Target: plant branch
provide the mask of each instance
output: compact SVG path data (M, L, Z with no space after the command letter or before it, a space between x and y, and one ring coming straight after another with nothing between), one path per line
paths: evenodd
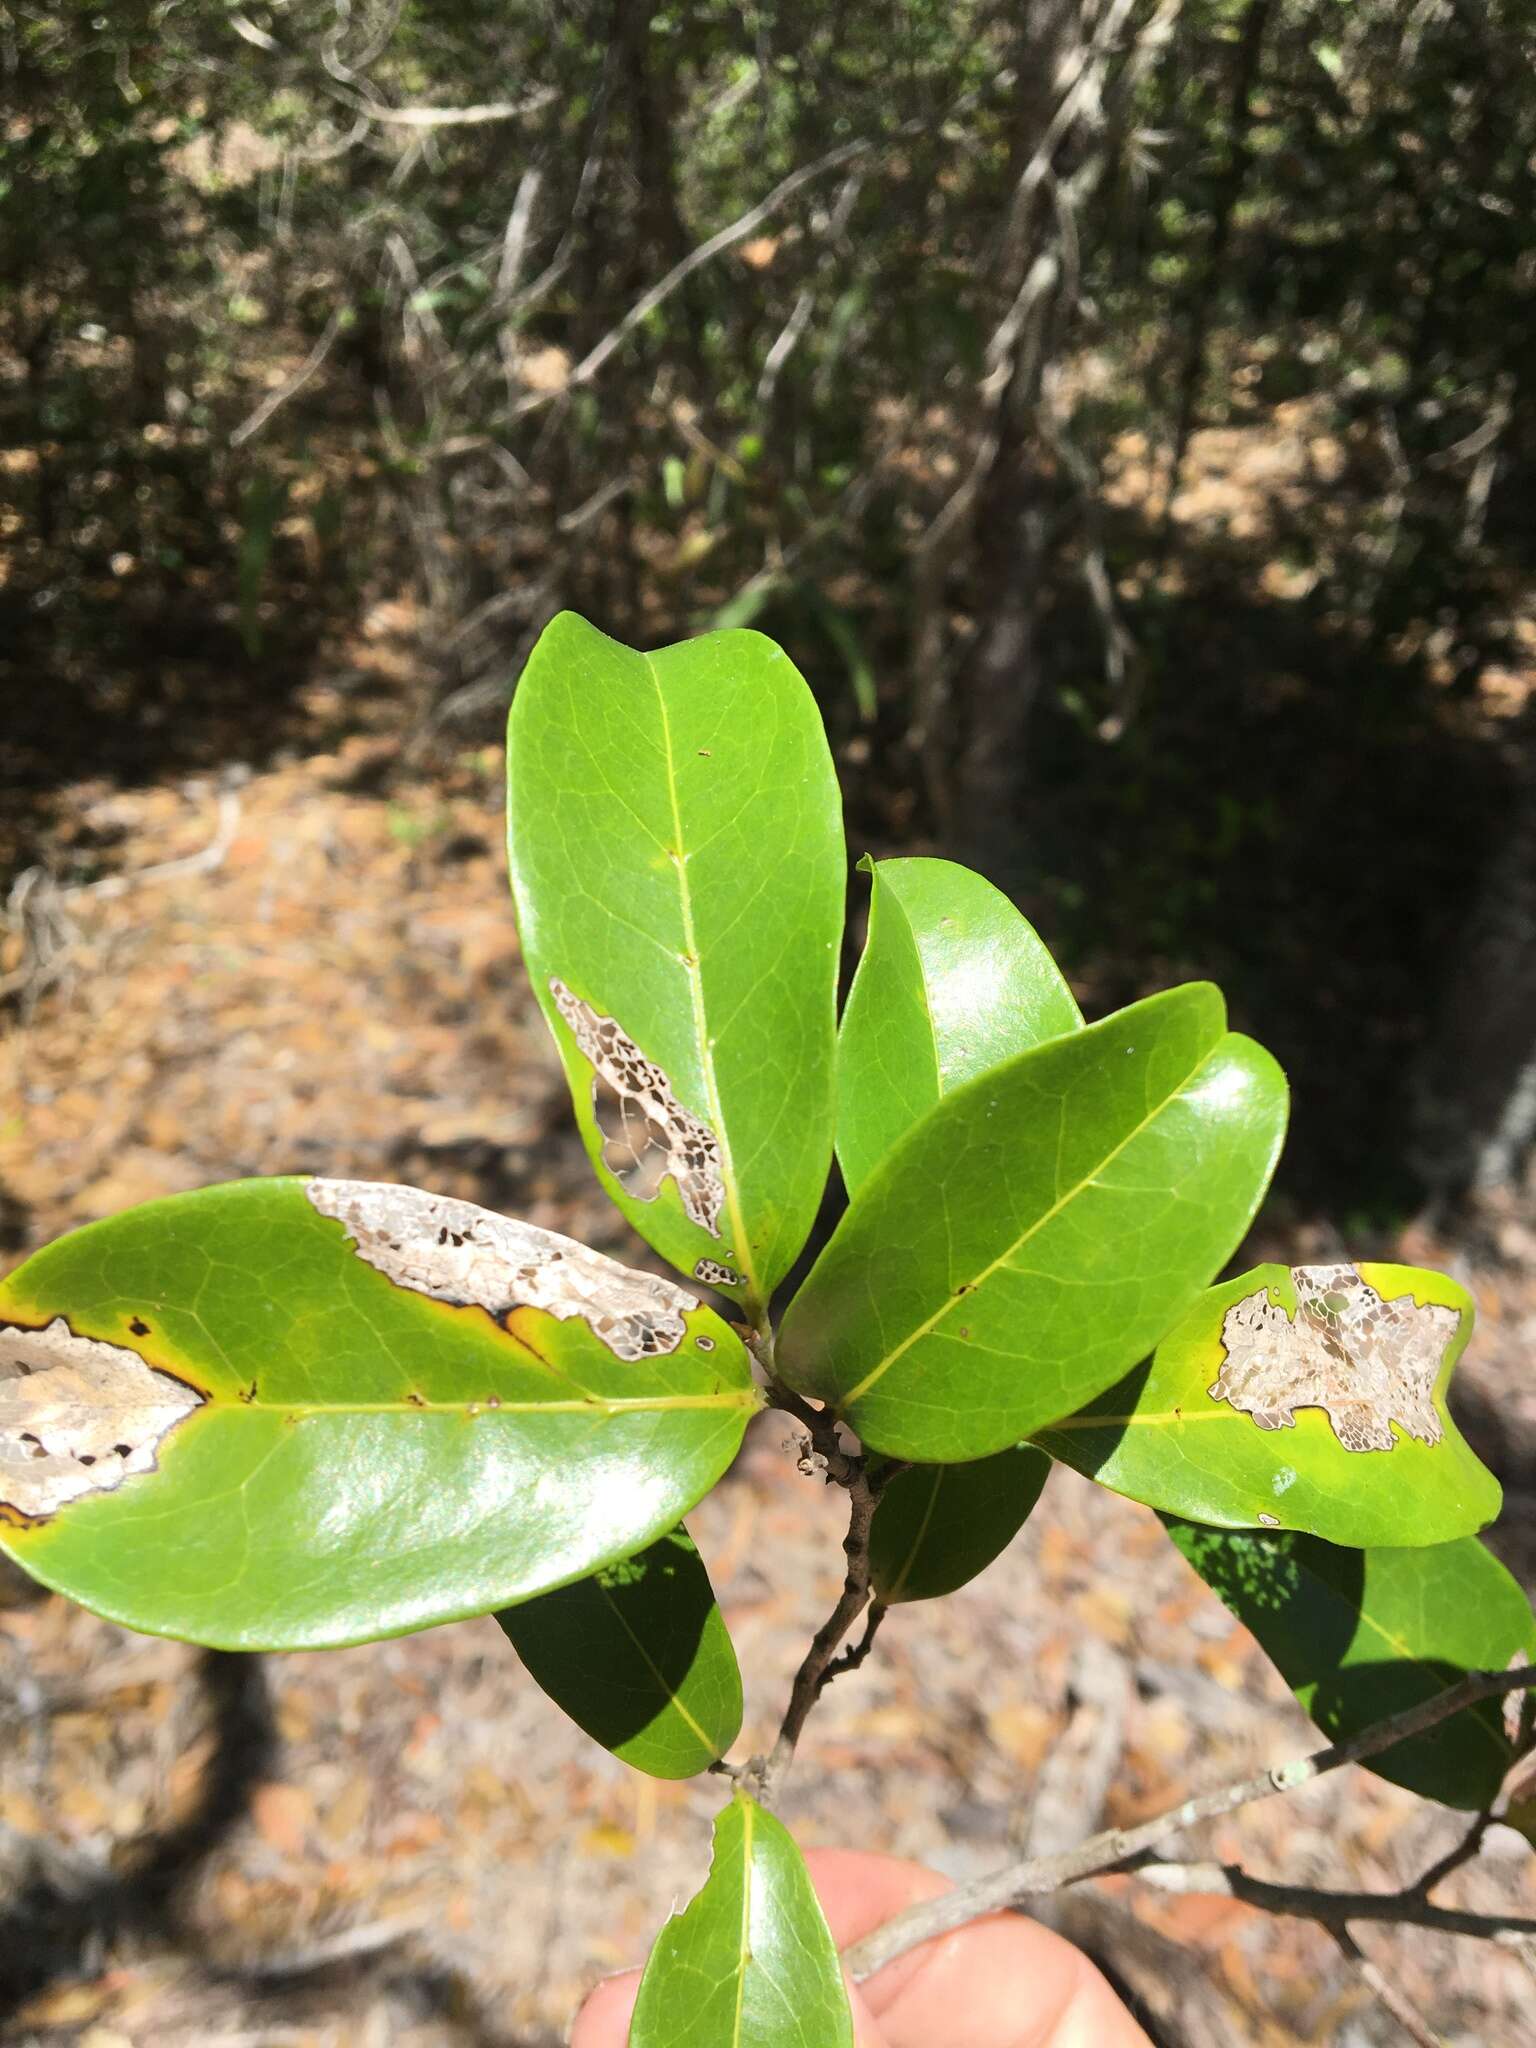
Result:
M774 1403L796 1418L808 1432L810 1454L821 1460L828 1483L844 1487L849 1497L849 1522L843 1545L846 1562L844 1582L838 1601L814 1637L798 1669L774 1746L766 1757L754 1757L743 1770L763 1805L771 1805L791 1764L807 1718L826 1686L842 1672L858 1668L868 1655L885 1612L882 1602L871 1600L869 1544L872 1521L886 1473L873 1478L863 1457L849 1454L839 1442L836 1419L829 1410L818 1409L778 1381L772 1370L771 1337L753 1345L766 1374ZM865 1631L857 1644L837 1654L857 1619L868 1608Z
M865 153L871 146L866 140L844 144L789 174L759 203L681 258L667 273L636 300L617 323L593 347L570 373L569 386L579 386L590 382L631 333L699 268L747 237L808 182ZM517 411L527 412L549 402L555 393L540 393L523 400Z
M790 1697L773 1749L752 1771L762 1805L771 1806L790 1767L807 1718L833 1672L835 1654L870 1599L869 1535L877 1498L861 1469L846 1482L849 1499L849 1528L842 1544L847 1562L843 1588L836 1604L816 1634L793 1680Z
M878 1599L871 1599L865 1614L865 1627L858 1642L847 1647L824 1668L817 1683L817 1695L837 1677L859 1668L869 1655L880 1627L888 1611L887 1605Z
M1493 1940L1536 1934L1536 1917L1508 1914L1487 1914L1437 1906L1424 1899L1419 1883L1390 1893L1346 1892L1272 1882L1252 1877L1238 1865L1209 1862L1183 1863L1152 1860L1136 1868L1134 1874L1152 1888L1176 1895L1224 1896L1278 1916L1308 1919L1336 1931L1356 1920L1412 1925L1439 1932Z
M307 385L324 363L348 316L350 308L342 307L332 311L323 330L298 368L278 387L267 395L248 417L231 431L228 442L231 447L239 447L252 437L273 417L275 413Z
M1536 1687L1536 1664L1505 1671L1474 1672L1443 1691L1322 1750L1197 1796L1135 1827L1103 1830L1063 1854L1021 1859L987 1876L906 1911L848 1949L843 1960L855 1978L862 1978L923 1942L981 1916L1134 1862L1174 1833L1272 1795L1288 1793L1344 1765L1368 1759L1480 1702Z

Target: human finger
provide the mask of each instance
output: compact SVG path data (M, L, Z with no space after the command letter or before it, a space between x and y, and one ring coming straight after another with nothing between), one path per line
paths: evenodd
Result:
M1000 1914L973 1921L914 1949L864 1980L859 1989L892 2048L927 2048L940 2039L950 2048L1149 2048L1148 2039L1100 1973L1078 1949L1053 1932L1017 1915ZM806 1859L837 1944L845 1948L907 1907L951 1889L947 1881L919 1865L855 1850L812 1850Z

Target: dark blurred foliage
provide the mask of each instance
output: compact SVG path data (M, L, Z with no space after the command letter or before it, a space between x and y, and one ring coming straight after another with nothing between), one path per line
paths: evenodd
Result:
M1535 1117L1530 719L1488 697L1531 673L1536 0L670 0L118 0L112 5L0 5L0 640L10 778L35 793L90 769L137 778L280 744L315 650L382 591L409 589L420 625L421 721L435 731L492 724L541 624L563 603L647 643L722 622L756 623L788 643L824 698L861 839L966 852L1008 881L1106 1000L1180 971L1213 971L1303 1083L1294 1196L1388 1212L1430 1187L1507 1175ZM1199 509L1206 428L1300 453L1280 480L1257 459L1239 482L1254 517Z

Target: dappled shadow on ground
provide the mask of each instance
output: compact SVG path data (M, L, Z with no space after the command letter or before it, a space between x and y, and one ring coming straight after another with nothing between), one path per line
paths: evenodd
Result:
M110 1873L37 1859L0 1906L0 2029L47 1982L83 1972L88 1957L126 1938L175 1945L181 1940L178 1905L206 1859L246 1814L253 1785L270 1776L276 1747L260 1659L209 1651L199 1659L198 1674L213 1733L211 1753L193 1804L184 1816L136 1841Z
M148 577L85 613L75 608L64 618L18 579L0 589L0 883L56 846L62 793L82 783L120 790L264 764L286 747L313 747L357 727L360 705L350 704L322 724L302 693L314 679L324 640L337 623L310 589L266 626L255 651L244 646L232 606L220 592Z
M241 1929L214 1930L194 1911L212 1862L251 1815L254 1797L276 1779L282 1756L262 1657L205 1651L189 1674L203 1706L205 1757L191 1799L174 1819L119 1843L111 1866L75 1859L51 1844L14 1835L4 1842L7 1882L0 1903L0 2040L30 2039L29 2006L48 1988L100 1979L103 1957L135 1955L142 1965L163 1957L197 1981L214 2007L221 1999L250 2021L280 2025L346 2011L363 1991L411 2024L431 2025L447 2048L520 2048L519 2041L493 2024L484 2003L463 1973L417 1946L410 1928L362 1929L364 1938L312 1939L290 1952L241 1957ZM0 1722L18 1707L33 1720L69 1710L72 1702L41 1691L23 1701L9 1700L0 1686ZM0 1605L36 1599L36 1590L18 1586L0 1579Z
M1184 551L1179 589L1149 594L1134 625L1149 654L1148 682L1125 737L1108 745L1057 696L1043 700L1035 722L1028 788L1018 801L1024 902L1085 984L1093 1014L1181 978L1212 978L1226 990L1234 1023L1272 1047L1293 1082L1293 1123L1274 1198L1292 1219L1322 1215L1352 1237L1400 1223L1425 1197L1412 1169L1415 1072L1438 1013L1483 862L1510 817L1517 789L1508 730L1475 699L1434 685L1422 660L1392 657L1371 636L1312 602L1265 598L1257 588L1264 552L1214 545ZM1061 618L1062 652L1091 647L1086 621Z

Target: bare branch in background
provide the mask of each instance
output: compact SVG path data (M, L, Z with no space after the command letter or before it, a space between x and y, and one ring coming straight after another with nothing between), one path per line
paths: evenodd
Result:
M1536 1917L1479 1913L1438 1906L1424 1898L1419 1884L1394 1893L1343 1892L1255 1879L1238 1866L1213 1862L1185 1863L1156 1860L1135 1867L1134 1876L1154 1889L1173 1894L1227 1897L1277 1916L1304 1918L1336 1930L1356 1921L1410 1925L1439 1932L1492 1940L1536 1934Z
M365 98L338 85L332 88L335 95L354 112L372 121L422 131L515 119L544 107L558 96L553 88L541 89L516 102L501 101L463 107L391 106Z
M508 299L515 293L523 265L534 206L542 180L539 170L529 169L522 172L503 234L496 286L498 300Z
M1063 1854L1021 1860L902 1913L845 1952L845 1965L860 1979L924 1942L981 1916L1066 1887L1090 1877L1130 1866L1173 1834L1264 1798L1291 1792L1344 1765L1369 1759L1481 1702L1536 1686L1536 1666L1523 1666L1509 1671L1475 1672L1440 1693L1320 1751L1197 1796L1135 1827L1103 1830Z
M578 385L590 382L633 331L706 263L747 237L809 182L867 152L872 145L865 140L840 146L787 176L757 205L691 251L631 306L620 321L593 347L571 373L570 384ZM522 403L524 412L547 402L551 394L541 394Z
M254 411L229 434L230 447L240 447L262 429L278 410L306 386L322 366L345 322L347 309L343 307L333 311L319 337L296 371L256 407Z
M267 53L279 53L282 47L270 34L253 23L243 13L235 12L230 15L230 25L236 35L254 47Z

